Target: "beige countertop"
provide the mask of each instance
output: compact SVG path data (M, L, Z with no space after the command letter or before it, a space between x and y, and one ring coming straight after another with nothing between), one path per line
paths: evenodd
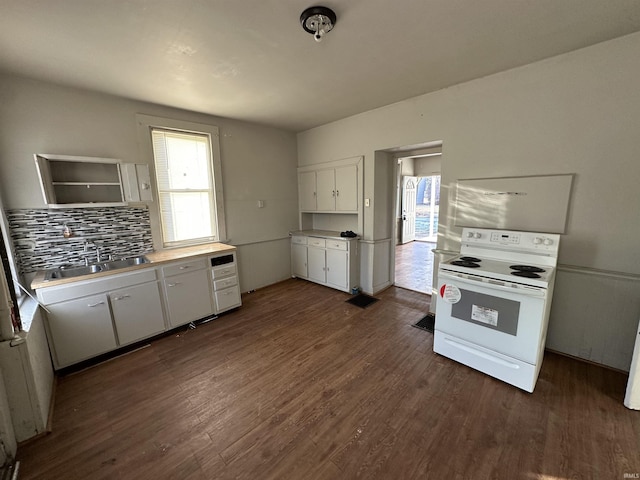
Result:
M314 237L331 238L343 240L348 240L361 238L359 236L355 237L341 237L340 232L338 231L314 230L302 230L300 231L295 231L291 232L291 235L309 236Z
M39 271L31 282L31 289L36 290L42 288L50 287L114 275L151 267L183 259L220 253L236 251L236 247L220 243L212 243L208 244L171 249L145 254L150 263L132 266L115 270L93 273L76 277L51 280L44 280L45 274L45 270Z

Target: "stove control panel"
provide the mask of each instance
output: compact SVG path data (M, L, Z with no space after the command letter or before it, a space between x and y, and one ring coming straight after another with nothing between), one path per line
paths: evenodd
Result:
M519 233L507 232L497 232L493 231L495 232L491 232L491 242L503 244L519 244L521 237Z
M515 231L475 228L463 228L461 242L463 247L472 249L493 250L517 252L530 252L538 255L541 254L547 256L557 256L560 235L536 232Z

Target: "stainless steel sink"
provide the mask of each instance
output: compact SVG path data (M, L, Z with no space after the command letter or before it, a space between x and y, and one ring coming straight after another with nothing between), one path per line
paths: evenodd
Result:
M146 256L141 255L139 256L99 263L86 266L71 267L51 269L46 272L44 280L53 280L76 277L106 271L110 271L143 264L150 263Z
M144 256L138 256L134 257L111 261L98 264L97 265L102 267L102 271L112 270L116 269L125 268L131 266L139 265L149 263L149 260Z

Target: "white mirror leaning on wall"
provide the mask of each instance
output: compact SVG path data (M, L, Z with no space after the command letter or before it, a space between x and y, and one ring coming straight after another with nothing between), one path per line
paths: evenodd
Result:
M640 410L640 323L639 321L638 332L636 339L635 346L630 369L628 382L624 405L628 408L638 410Z

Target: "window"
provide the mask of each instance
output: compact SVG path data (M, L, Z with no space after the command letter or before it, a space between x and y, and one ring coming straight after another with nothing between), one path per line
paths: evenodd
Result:
M145 143L153 158L155 169L155 179L159 220L161 227L163 247L178 246L224 240L225 236L221 176L217 127L181 122L138 115L138 124L144 129Z

